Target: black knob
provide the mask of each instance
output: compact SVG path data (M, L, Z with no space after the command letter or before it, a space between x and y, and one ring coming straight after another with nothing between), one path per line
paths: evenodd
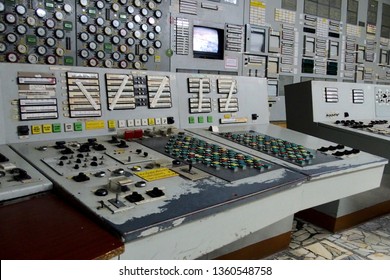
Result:
M146 192L147 194L148 195L153 198L164 196L166 194L163 191L156 187L155 187L151 190Z
M82 182L90 180L90 179L85 173L81 172L77 175L72 177L73 180L77 182Z
M101 188L97 190L94 192L95 195L100 196L106 196L108 193L107 189Z

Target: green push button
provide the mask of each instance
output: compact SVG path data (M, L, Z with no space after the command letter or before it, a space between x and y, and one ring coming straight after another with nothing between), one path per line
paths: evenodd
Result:
M68 57L64 57L64 64L67 65L74 65L74 61L73 57L72 57L66 56Z
M207 116L207 123L213 123L213 117L211 116Z
M198 123L204 123L204 117L203 116L199 116L198 119Z
M61 124L57 123L53 124L52 125L52 129L53 133L57 133L61 132Z
M74 131L82 131L83 130L82 125L82 123L80 122L75 122L74 125Z
M194 124L195 122L195 118L191 116L188 118L188 120L190 124Z

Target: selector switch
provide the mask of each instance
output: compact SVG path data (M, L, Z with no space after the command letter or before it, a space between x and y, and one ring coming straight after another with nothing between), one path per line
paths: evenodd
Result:
M133 193L125 197L125 199L132 203L140 202L140 201L144 200L144 197L140 194L137 192L133 192Z
M85 173L81 172L77 175L72 177L73 180L77 182L84 182L90 180L90 179Z
M153 198L155 198L160 197L165 195L165 193L163 191L156 187L155 187L151 190L146 192L146 194Z

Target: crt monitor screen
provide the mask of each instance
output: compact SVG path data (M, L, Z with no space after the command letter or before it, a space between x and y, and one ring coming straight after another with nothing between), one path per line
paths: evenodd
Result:
M215 28L200 26L193 26L193 49L194 57L202 58L221 59L223 58L223 30Z

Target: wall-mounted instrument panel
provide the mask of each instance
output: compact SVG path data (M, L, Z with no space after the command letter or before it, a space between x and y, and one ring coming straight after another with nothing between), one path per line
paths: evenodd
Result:
M157 0L147 1L116 0L112 1L96 0L32 1L22 0L8 0L0 2L0 15L2 19L0 26L0 62L39 64L96 67L162 70L168 70L168 57L162 52L168 48L169 36L163 36L163 32L167 31L169 7L168 1Z
M301 1L291 0L264 1L256 0L170 0L150 0L146 1L132 0L72 0L54 1L0 0L0 62L73 66L162 71L252 76L267 78L271 120L285 120L284 85L310 80L387 84L390 76L390 23L387 16L390 6L390 0L345 1L341 0L319 2L308 0Z

